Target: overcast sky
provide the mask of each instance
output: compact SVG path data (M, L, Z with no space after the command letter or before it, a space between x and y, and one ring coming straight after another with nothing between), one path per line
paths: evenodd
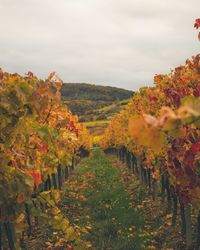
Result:
M198 31L193 27L196 18L200 18L200 0L0 0L0 66L4 71L23 74L31 71L40 78L44 79L54 70L66 82L81 82L113 86L137 91L141 86L152 86L154 74L169 73L170 69L185 64L185 60L200 52L200 43L198 39Z

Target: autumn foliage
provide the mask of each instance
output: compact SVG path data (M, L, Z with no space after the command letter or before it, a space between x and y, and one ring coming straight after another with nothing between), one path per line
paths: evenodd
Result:
M199 144L200 138L199 128L200 124L200 54L190 60L186 60L186 65L178 67L168 75L156 75L154 79L155 87L145 87L135 94L125 110L115 117L114 117L101 140L101 144L103 148L115 147L119 149L123 146L127 148L129 152L133 152L136 156L142 158L147 169L155 166L153 178L157 179L161 178L162 174L168 172L170 179L170 184L174 189L177 194L185 204L190 203L194 204L194 207L199 208L200 202L200 185L199 170L200 148Z
M38 79L33 73L29 72L24 76L17 74L11 74L4 72L0 68L0 94L1 98L0 105L0 205L1 209L0 214L0 223L15 222L24 210L24 202L28 202L32 195L42 190L42 186L49 176L57 173L57 167L64 169L71 166L72 158L76 156L80 147L90 150L91 140L85 127L78 122L78 118L71 113L67 106L62 104L60 90L63 81L53 72L45 81Z
M197 30L200 26L200 19L196 19L195 22L194 26ZM199 31L198 38L200 41L200 33Z

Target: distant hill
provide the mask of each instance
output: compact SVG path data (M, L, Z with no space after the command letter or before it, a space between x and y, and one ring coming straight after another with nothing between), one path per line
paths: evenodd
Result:
M62 101L68 105L71 110L73 114L77 114L79 117L79 121L107 120L110 116L109 109L105 109L105 113L103 108L107 106L111 106L112 112L115 108L115 103L118 107L120 103L124 103L121 101L131 98L135 92L119 88L107 86L103 86L91 84L81 83L64 83L61 89ZM124 104L127 104L126 100Z

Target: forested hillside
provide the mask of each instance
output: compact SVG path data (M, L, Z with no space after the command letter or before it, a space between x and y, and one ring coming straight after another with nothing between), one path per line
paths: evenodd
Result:
M113 104L117 104L119 107L119 102L123 100L128 99L132 97L134 92L127 90L119 88L112 87L106 86L100 86L92 84L80 83L64 83L61 89L62 101L67 104L70 109L71 109L72 113L78 115L80 121L91 121L95 119L98 120L103 120L109 118L109 111L105 115L103 110L98 110L107 106L112 105L113 110Z

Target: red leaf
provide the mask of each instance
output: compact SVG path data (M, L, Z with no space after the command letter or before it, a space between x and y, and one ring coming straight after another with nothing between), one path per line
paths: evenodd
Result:
M188 150L187 150L184 155L184 160L187 164L192 165L193 165L194 159L195 154L194 153L192 150L192 149Z
M3 79L3 72L1 68L0 69L0 80Z
M193 170L188 164L185 168L185 171L188 176L192 177L194 174Z
M195 98L196 96L196 98L200 96L200 87L199 86L197 87L193 90L193 94Z
M191 145L191 149L194 154L197 154L200 150L200 142L197 142L199 143L193 144Z
M194 28L198 29L200 26L200 18L195 20ZM200 41L200 33L199 31L198 38Z
M28 77L33 77L34 76L32 72L29 71L26 75L30 76Z
M171 92L171 97L173 102L177 109L180 105L180 97L178 92L173 90Z
M158 100L158 98L154 96L150 96L149 98L151 102L157 102Z
M30 175L34 178L34 182L37 188L41 182L41 176L39 172L35 170L25 170L25 174L29 174Z
M72 121L70 121L67 127L67 129L71 132L76 134L76 137L78 137L79 133L78 134L78 130L75 126L74 122Z
M174 169L174 172L176 177L180 177L184 175L184 170L181 168L177 169Z
M41 145L38 150L40 151L38 152L43 152L43 153L47 151L48 149L48 144L43 144L45 145Z
M194 28L198 29L200 26L200 18L195 20Z
M12 160L12 165L16 168L18 169L22 166L19 167L16 162L17 161Z

